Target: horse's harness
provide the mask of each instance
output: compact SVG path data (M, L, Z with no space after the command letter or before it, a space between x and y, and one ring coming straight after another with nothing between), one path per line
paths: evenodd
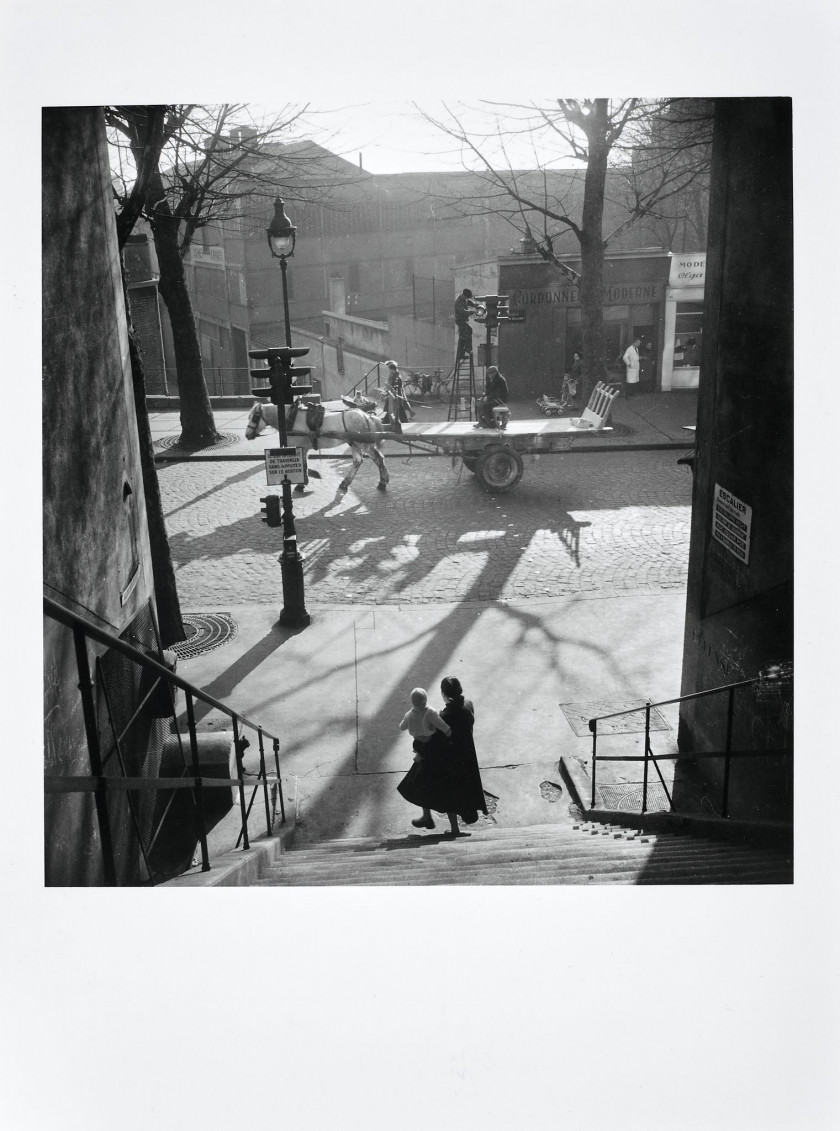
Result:
M304 397L295 400L288 410L286 421L287 432L291 432L302 407L306 409L305 424L313 449L318 449L317 435L323 422L325 414L325 408L321 403L307 402Z

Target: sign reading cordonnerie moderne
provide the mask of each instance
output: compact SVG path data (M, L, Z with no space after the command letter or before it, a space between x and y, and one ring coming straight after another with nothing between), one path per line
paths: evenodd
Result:
M749 554L752 508L716 483L714 491L713 522L713 537L746 565L749 561Z
M293 483L304 483L305 479L304 470L304 454L302 449L291 447L284 447L272 449L264 449L266 472L266 481L268 485L282 484L284 478Z
M580 304L580 292L578 288L570 285L546 289L520 289L513 291L510 297L511 308L518 307L552 305L570 305L575 306ZM605 304L649 303L659 301L662 296L661 286L655 282L637 284L613 284L603 288L602 297Z

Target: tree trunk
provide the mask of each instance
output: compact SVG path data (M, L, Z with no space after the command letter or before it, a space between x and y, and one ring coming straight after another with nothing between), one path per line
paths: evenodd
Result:
M609 148L606 136L609 123L606 100L598 99L587 126L588 148L588 160L584 183L584 195L580 236L581 260L580 292L583 354L582 364L585 395L589 395L597 382L607 377L604 353L603 312L603 283L604 261L603 218L605 186Z
M146 393L143 363L131 317L127 288L124 288L135 410L139 439L141 465L158 621L162 647L167 647L186 638L181 613L153 454L153 447L146 405Z
M180 403L181 436L179 442L183 447L194 449L212 445L220 440L205 383L197 330L178 245L178 219L168 212L168 204L165 212L155 214L151 221L160 270L159 288L168 312L173 334Z

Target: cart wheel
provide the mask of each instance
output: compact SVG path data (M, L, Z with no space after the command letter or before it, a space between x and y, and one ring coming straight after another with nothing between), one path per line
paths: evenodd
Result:
M509 490L517 484L522 477L524 466L521 457L510 447L492 447L484 451L477 459L475 472L483 488L489 492L503 492Z

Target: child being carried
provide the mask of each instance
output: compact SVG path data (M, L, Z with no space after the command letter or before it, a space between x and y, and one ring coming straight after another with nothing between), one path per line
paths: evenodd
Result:
M435 710L427 706L427 694L424 688L416 688L411 691L410 699L412 707L405 715L399 725L399 730L407 730L413 739L413 748L415 752L415 762L437 730L449 737L451 733L451 729Z

